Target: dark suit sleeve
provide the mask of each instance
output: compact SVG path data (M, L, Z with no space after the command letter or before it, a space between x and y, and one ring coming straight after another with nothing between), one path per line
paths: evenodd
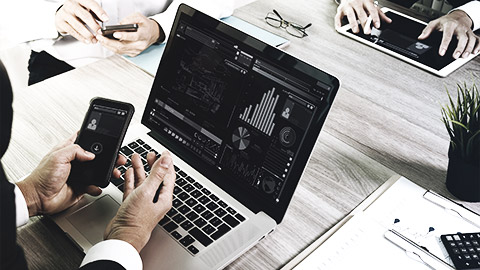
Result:
M80 270L93 270L100 269L119 270L125 270L124 266L123 268L119 263L113 261L103 260L99 260L87 264L80 268Z
M27 269L27 265L22 248L16 243L16 215L15 202L14 185L8 182L4 173L2 165L0 163L0 269Z

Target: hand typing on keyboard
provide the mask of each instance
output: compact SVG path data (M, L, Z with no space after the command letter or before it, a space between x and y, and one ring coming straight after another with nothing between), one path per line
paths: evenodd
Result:
M132 157L132 167L125 171L124 200L117 214L106 228L104 236L105 239L118 239L128 242L140 252L148 241L152 231L158 223L170 209L172 204L173 191L176 177L173 162L169 153L165 151L158 160L154 152L148 153L147 158L148 165L151 169L148 177L146 177L144 166L139 155L135 153ZM156 193L162 183L163 185L158 193ZM153 199L158 196L157 200Z

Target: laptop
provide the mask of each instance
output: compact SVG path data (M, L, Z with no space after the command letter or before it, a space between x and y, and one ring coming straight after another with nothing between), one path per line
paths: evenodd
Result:
M434 31L428 39L418 41L418 37L428 23L424 22L396 11L389 8L384 7L381 9L385 15L392 19L392 23L382 23L380 29L372 28L372 34L366 35L361 30L358 34L353 33L348 24L336 30L342 34L413 65L441 77L445 77L468 62L477 55L472 54L466 58L453 59L453 55L458 42L456 38L453 38L444 56L440 56L438 53L442 38L442 32Z
M150 240L140 254L146 269L218 269L226 266L273 231L282 220L309 158L339 87L339 81L334 77L278 49L268 45L216 19L210 17L186 5L180 5L144 111L141 124L130 126L120 153L129 157L135 152L141 155L147 169L145 158L148 151L161 152L168 149L172 154L177 175L172 208L154 230ZM123 175L121 179L113 179L100 197L85 196L78 204L52 218L60 227L84 252L103 239L105 226L115 214L122 201ZM123 172L132 164L128 163L118 168Z

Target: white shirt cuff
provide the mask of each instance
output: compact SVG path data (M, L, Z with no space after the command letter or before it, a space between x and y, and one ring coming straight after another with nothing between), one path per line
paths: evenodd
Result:
M100 260L105 260L114 261L118 263L128 270L141 270L143 267L142 261L140 256L136 249L130 244L126 242L121 240L112 239L100 242L93 246L87 253L82 262L80 267L92 262Z
M473 31L480 29L480 1L475 1L475 0L467 3L457 8L453 9L448 13L450 13L456 10L461 10L465 12L471 19L473 23L472 27Z
M29 214L27 204L23 194L16 184L14 190L15 196L16 216L16 226L19 227L26 224L28 222L29 218Z

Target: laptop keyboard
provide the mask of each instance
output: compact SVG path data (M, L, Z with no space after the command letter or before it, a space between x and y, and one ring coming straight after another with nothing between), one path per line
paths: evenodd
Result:
M172 207L158 224L167 232L190 253L194 255L207 247L245 220L245 217L232 207L222 200L207 188L176 166L175 165L176 177ZM158 158L160 154L142 140L138 139L121 148L120 153L127 158L127 164L117 167L123 175L118 179L111 178L111 182L123 193L124 182L124 178L126 170L131 167L131 158L134 153L138 153L141 157L147 177L151 171L146 160L147 152L154 152Z

